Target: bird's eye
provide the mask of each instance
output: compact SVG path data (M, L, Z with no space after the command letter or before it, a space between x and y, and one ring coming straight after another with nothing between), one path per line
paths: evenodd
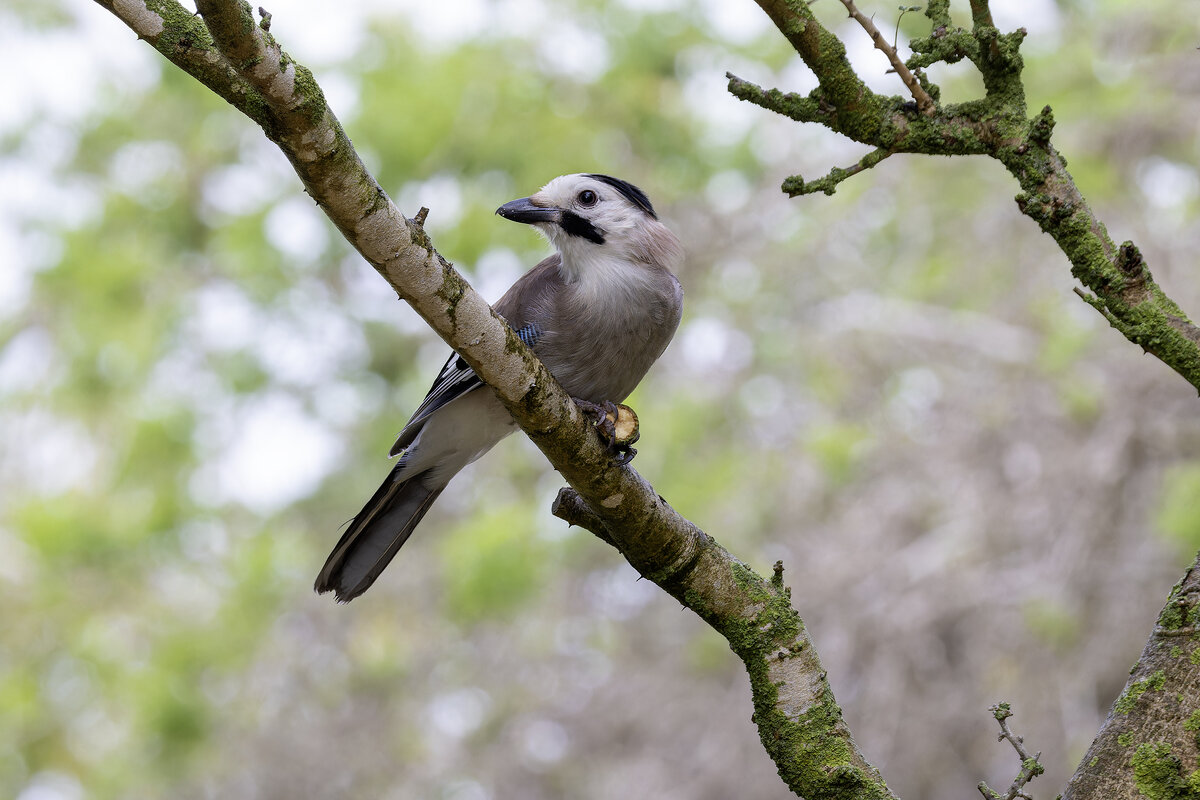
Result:
M590 189L579 192L578 199L581 206L588 207L594 206L598 202L598 197L596 193Z

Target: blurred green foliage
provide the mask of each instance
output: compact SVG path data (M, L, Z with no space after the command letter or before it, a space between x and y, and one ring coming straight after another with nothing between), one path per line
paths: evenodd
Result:
M1189 563L1200 546L1200 462L1182 463L1169 470L1164 477L1162 493L1157 521L1159 530L1177 546L1181 562Z

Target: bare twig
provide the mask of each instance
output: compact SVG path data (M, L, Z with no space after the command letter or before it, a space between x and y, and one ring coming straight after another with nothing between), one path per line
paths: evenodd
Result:
M935 112L935 105L933 100L899 56L895 48L886 39L870 19L860 12L852 0L841 0L852 18L856 20L870 36L876 48L885 54L897 74L911 93L921 114L931 117Z
M1021 769L1006 793L1002 794L992 789L984 782L980 782L978 788L982 796L987 800L1033 800L1022 788L1035 777L1044 773L1044 767L1039 761L1041 753L1030 755L1023 744L1023 738L1012 733L1006 721L1012 714L1009 703L1002 703L989 707L1001 729L998 741L1009 741L1021 760Z
M905 14L921 10L921 6L899 6L900 13L898 17L897 16L892 45L893 49L897 48L898 46L899 27Z

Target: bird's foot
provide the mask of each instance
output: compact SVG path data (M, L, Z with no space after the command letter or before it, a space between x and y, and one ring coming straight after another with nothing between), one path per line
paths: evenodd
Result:
M628 464L638 452L632 446L640 437L638 418L633 409L627 406L606 401L598 404L585 400L574 398L577 405L591 420L614 459L620 465Z

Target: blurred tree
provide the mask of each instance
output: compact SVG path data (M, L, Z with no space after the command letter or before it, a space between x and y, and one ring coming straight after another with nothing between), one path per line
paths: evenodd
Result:
M745 715L745 683L714 638L648 591L590 537L569 536L545 514L467 521L466 508L500 495L542 509L557 483L519 443L479 466L461 504L441 511L442 544L416 545L389 589L350 616L307 597L312 570L350 508L385 467L381 452L443 353L296 193L283 161L233 113L133 42L114 47L114 20L57 3L8 3L0 58L18 61L0 111L4 185L0 306L0 554L6 606L0 639L0 727L0 794L32 797L374 795L447 797L782 796ZM595 168L637 178L689 244L688 316L679 341L636 399L648 436L638 464L666 497L759 565L783 558L804 577L794 588L863 745L902 796L961 797L981 775L1011 776L1011 760L984 735L982 711L997 695L1013 699L1026 737L1047 751L1048 781L1063 781L1102 718L1174 571L1175 547L1146 534L1156 520L1177 537L1181 490L1162 488L1163 467L1192 459L1200 439L1190 395L1151 364L1112 350L1056 269L1015 272L1014 265L1062 260L1014 211L1002 172L983 165L887 161L870 178L799 207L780 200L774 176L859 158L838 141L760 116L721 96L725 69L766 85L806 86L779 36L723 5L557 3L476 3L459 30L425 7L368 19L316 7L279 14L273 28L312 66L369 163L406 210L428 204L435 239L492 297L541 252L529 238L487 221L494 205L561 172ZM1135 240L1183 307L1196 307L1195 285L1184 280L1197 240L1192 44L1164 3L1015 6L1033 33L1025 47L1030 104L1053 103L1074 176L1111 228ZM469 580L455 560L475 541L502 543L516 519L526 523L527 594L511 604L490 602L496 584ZM939 82L947 96L971 96L972 78L954 71ZM415 91L427 93L426 121L394 113Z

